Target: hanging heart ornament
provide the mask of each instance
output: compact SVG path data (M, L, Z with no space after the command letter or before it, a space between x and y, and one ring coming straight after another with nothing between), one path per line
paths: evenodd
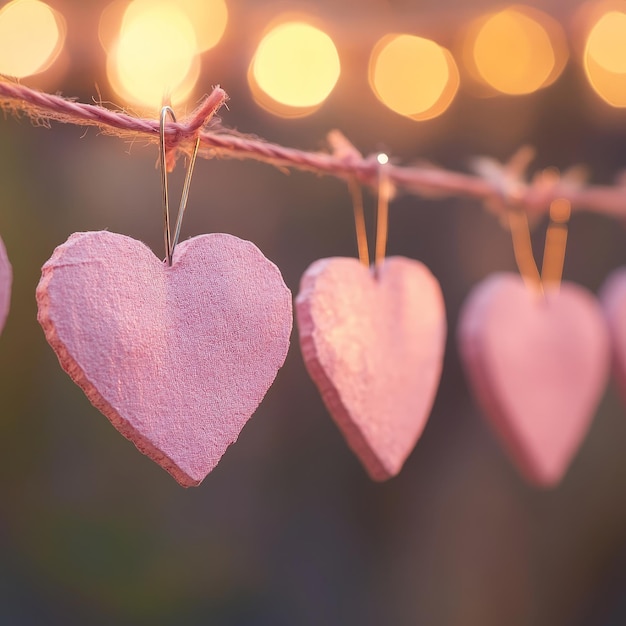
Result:
M0 332L2 332L9 311L12 279L12 273L11 266L9 262L5 247L1 239L0 240Z
M573 283L563 282L558 290L546 289L544 295L528 288L518 275L501 273L491 276L473 289L461 312L458 333L460 351L470 383L487 418L521 472L529 481L539 486L553 486L560 481L588 431L598 403L604 391L609 368L609 338L599 305L591 293Z
M55 251L43 268L37 291L38 319L63 368L93 403L137 448L164 468L183 486L197 485L214 468L230 444L234 442L272 383L287 354L292 322L291 295L278 269L251 243L226 234L201 235L180 243L175 250L171 267L158 259L144 244L128 237L108 232L75 233Z
M600 292L600 299L612 340L613 372L621 396L626 402L626 268L620 268L613 271L606 280Z
M385 480L397 474L423 431L434 400L441 373L446 333L446 323L443 299L438 282L422 263L401 257L389 257L375 271L350 258L321 259L310 266L302 278L300 292L296 300L296 311L303 357L309 373L319 389L325 404L349 444L374 480Z

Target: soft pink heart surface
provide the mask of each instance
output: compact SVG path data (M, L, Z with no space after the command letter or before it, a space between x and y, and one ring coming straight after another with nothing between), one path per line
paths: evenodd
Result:
M128 237L108 232L73 233L42 268L42 277L37 289L38 319L63 368L120 432L167 471L183 486L197 485L213 469L258 406L286 358L292 322L291 295L278 269L251 243L226 234L201 235L176 246L172 268L156 258L144 244Z
M300 292L296 300L296 311L303 357L309 373L319 389L326 406L352 448L374 480L385 480L397 474L422 432L432 406L441 374L446 332L445 310L439 283L422 263L400 257L386 258L377 276L355 259L347 258L322 259L312 264L302 278Z
M461 353L469 380L488 419L522 474L531 482L540 486L552 486L560 481L588 431L598 402L605 388L609 365L609 339L600 308L592 294L573 283L562 283L559 291L546 291L545 298L527 288L519 276L512 274L495 274L473 289L461 312L458 335Z
M600 293L600 298L612 339L613 373L622 398L626 403L626 268L620 268L611 273L605 282Z
M0 238L0 333L4 327L9 310L12 278L12 272L11 268L4 245Z

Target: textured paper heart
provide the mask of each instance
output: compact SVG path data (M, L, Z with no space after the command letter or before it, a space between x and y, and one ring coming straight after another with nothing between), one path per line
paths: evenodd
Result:
M626 268L619 268L610 274L606 280L600 292L600 299L612 340L613 373L623 401L626 402Z
M38 319L63 368L120 432L167 471L183 486L197 485L215 467L229 445L233 443L271 385L287 354L292 322L291 297L278 269L251 243L226 234L202 235L180 243L176 248L172 267L167 267L143 244L126 236L106 232L74 233L67 242L57 248L42 270L42 277L37 289Z
M12 272L4 244L0 238L0 332L2 332L9 311L12 277Z
M323 401L351 447L374 480L385 480L397 474L422 432L432 406L441 374L446 332L445 310L439 283L422 263L400 257L386 258L377 277L355 259L347 258L322 259L312 264L302 278L300 292L296 300L296 311L303 357L308 371L321 393Z
M606 384L609 364L609 340L601 310L593 295L577 285L563 282L559 291L547 291L544 298L526 288L520 277L513 274L495 274L473 289L461 312L458 335L460 351L470 383L487 418L521 472L529 481L539 486L552 486L560 481L587 432Z

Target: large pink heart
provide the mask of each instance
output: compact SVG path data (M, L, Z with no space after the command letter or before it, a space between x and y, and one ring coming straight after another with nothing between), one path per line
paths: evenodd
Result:
M202 235L180 243L176 248L172 267L168 267L143 244L126 236L105 232L74 233L67 242L57 248L42 270L42 277L37 289L38 319L62 366L92 402L126 438L165 469L183 486L197 485L215 467L229 445L233 443L271 385L287 354L292 322L291 297L278 269L251 243L226 234Z
M605 388L609 365L609 339L600 308L592 294L573 283L562 283L559 291L547 291L544 297L529 290L518 276L513 274L495 274L474 288L461 312L458 335L461 353L469 379L487 418L521 472L531 482L540 486L552 486L560 481L589 429L598 402Z
M11 290L12 274L11 268L4 245L0 238L0 332L2 331L9 311Z
M613 371L621 396L626 403L626 268L619 268L611 273L605 282L600 293L600 298L612 339Z
M397 474L422 432L432 406L441 374L446 332L445 310L439 283L422 263L399 257L386 258L377 275L352 258L322 259L312 264L302 278L300 293L296 300L296 310L303 356L307 369L320 391L326 406L352 448L374 480L385 480Z

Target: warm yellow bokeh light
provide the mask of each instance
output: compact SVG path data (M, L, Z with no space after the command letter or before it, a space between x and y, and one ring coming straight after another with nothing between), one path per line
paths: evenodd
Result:
M472 61L480 78L490 86L500 92L508 94L524 94L531 93L553 82L562 69L565 63L558 63L557 55L546 25L553 27L552 20L545 15L537 11L532 12L522 7L512 7L486 17L473 35L471 46Z
M109 54L114 48L120 33L123 19L126 12L129 6L129 0L114 0L110 3L101 11L98 27L98 38L103 49Z
M61 50L64 42L64 31L62 19L46 4L37 0L14 0L0 9L0 74L20 78L44 71L54 62Z
M120 34L107 59L107 74L114 89L127 100L153 108L159 108L163 101L170 99L174 104L183 101L195 86L199 73L195 32L187 15L173 3L154 1L149 3L139 0L142 11L138 11L135 2L130 4L124 17Z
M309 112L321 104L328 96L334 87L340 75L340 64L338 54L332 39L324 32L304 22L286 22L277 26L265 35L258 47L250 67L249 78L250 85L257 101L276 113L287 115L298 114L298 110ZM279 106L274 107L259 95L259 90Z
M206 51L216 46L222 37L226 28L228 17L228 13L225 0L178 0L179 6L184 9L191 21L195 29L198 48L199 51Z
M585 50L585 55L591 57L596 63L609 72L620 73L626 73L626 13L615 11L610 11L602 16L594 25L587 39Z
M446 110L454 98L459 87L459 74L451 53L433 41L412 35L388 35L377 43L370 58L369 71L370 84L379 99L393 111L416 120L425 120L438 116Z
M124 15L122 29L128 24L139 18L143 14L153 8L155 4L159 4L167 10L167 4L180 10L187 16L195 32L196 46L196 52L203 52L215 46L220 40L226 28L228 14L225 0L134 0L127 9Z
M626 74L610 72L598 64L592 59L587 59L585 63L585 68L588 79L595 92L607 103L614 107L622 108L626 107Z
M609 11L602 15L595 23L591 29L587 38L584 53L584 65L586 74L591 85L598 95L608 103L616 107L626 107L626 13L619 11Z

